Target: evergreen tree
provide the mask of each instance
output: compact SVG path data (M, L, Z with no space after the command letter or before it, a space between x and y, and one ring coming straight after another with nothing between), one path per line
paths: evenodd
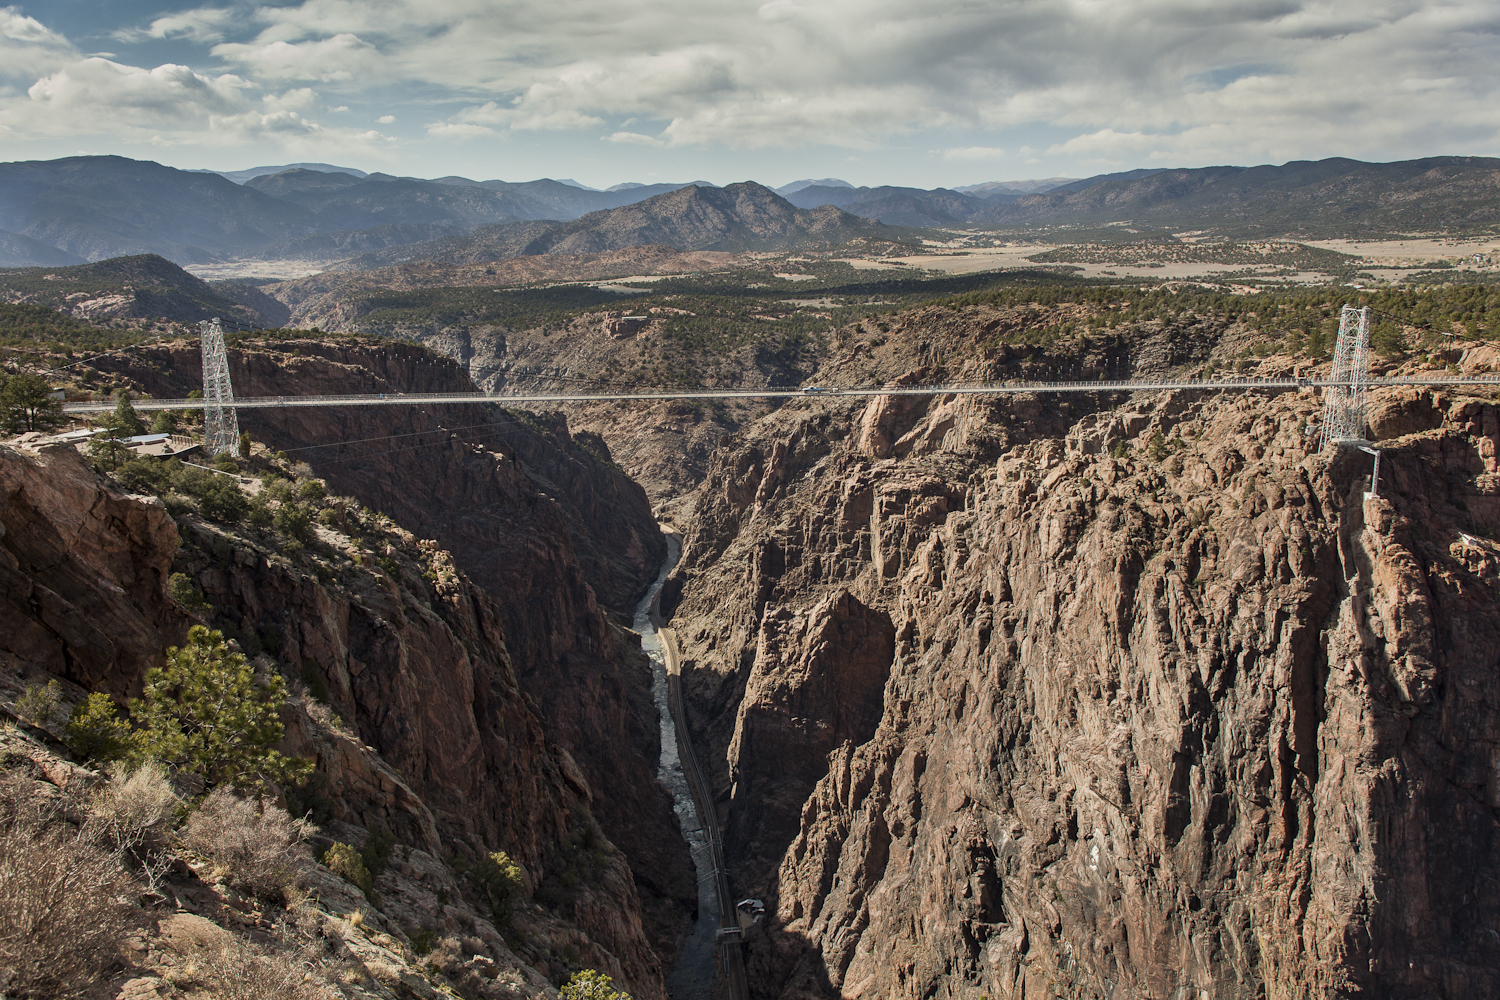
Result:
M114 415L115 425L125 437L140 435L146 433L146 427L134 409L128 392L120 391Z
M13 373L6 376L0 386L0 420L9 433L51 430L65 423L60 400L51 398L52 386L43 376L30 373Z
M194 625L189 631L186 646L167 650L167 665L147 671L143 696L131 703L131 714L142 730L143 754L200 777L210 786L231 783L239 787L251 787L273 781L301 781L311 772L312 762L299 758L289 758L272 748L285 732L279 713L287 698L283 679L273 672L264 685L257 681L254 669L242 654L231 651L221 632Z

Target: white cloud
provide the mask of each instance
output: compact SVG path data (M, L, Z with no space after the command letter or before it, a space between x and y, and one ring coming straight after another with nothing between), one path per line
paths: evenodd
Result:
M376 47L352 33L344 32L325 39L296 42L277 40L264 43L222 43L213 47L213 54L229 62L238 64L257 79L276 81L289 80L343 81L376 79L383 65Z
M0 97L0 120L19 130L29 120L17 107L43 100L123 107L121 129L144 128L156 93L163 130L177 128L194 115L295 112L308 124L315 104L287 104L286 95L315 86L322 96L356 106L378 87L421 95L411 112L435 138L492 138L523 130L604 134L608 142L739 149L836 145L855 151L940 145L902 137L940 131L943 162L981 166L1022 145L1017 158L1042 156L1103 165L1121 162L1255 162L1334 154L1388 159L1437 151L1500 152L1500 6L1489 0L1229 0L808 0L561 0L296 0L281 6L210 6L164 15L130 35L210 46L212 58L180 77L172 70L90 70L68 41L12 7L0 9L0 75L24 89L45 83L43 97ZM82 97L100 87L78 82L91 73L122 76L121 97ZM239 112L209 110L228 88L245 98ZM432 122L434 103L462 109Z
M437 138L471 139L483 137L492 137L499 134L495 129L481 125L464 123L442 122L436 122L426 125L426 135Z
M237 20L236 12L228 8L199 8L157 18L145 29L126 28L115 31L112 36L121 41L138 41L144 39L184 38L196 42L216 42L222 40L228 30L234 26Z
M624 131L618 131L610 135L603 137L603 141L628 144L658 147L665 145L661 139L643 134Z
M1339 0L1237 0L1211 5L1175 0L926 1L868 0L776 0L756 6L729 0L571 0L567 2L468 0L307 0L258 12L263 29L254 43L215 50L251 74L259 71L250 54L356 38L363 47L338 59L298 62L305 79L332 79L322 67L337 66L354 79L401 80L476 98L448 121L496 129L584 129L637 117L669 145L751 147L829 144L865 150L904 134L935 128L981 135L1039 123L1075 129L1080 138L1104 131L1155 137L1150 149L1183 156L1205 141L1216 152L1226 138L1212 127L1233 126L1230 153L1238 160L1293 146L1374 154L1399 138L1370 122L1422 123L1421 135L1474 136L1500 143L1496 127L1482 128L1500 91L1493 66L1500 65L1500 11L1486 0L1376 0L1356 8ZM949 160L985 159L996 145L981 142L943 154ZM1446 125L1419 102L1434 102L1458 114Z
M395 115L388 115L383 115L377 118L376 121L381 124L390 124L396 121Z
M38 76L52 71L67 61L78 57L78 52L66 38L48 29L39 21L23 14L16 7L2 7L0 11L0 79L34 80Z

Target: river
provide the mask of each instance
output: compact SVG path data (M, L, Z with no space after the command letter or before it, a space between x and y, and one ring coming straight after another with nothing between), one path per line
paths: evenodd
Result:
M719 906L708 845L681 764L676 727L670 708L665 664L651 613L654 602L680 555L680 536L667 534L668 552L658 576L635 611L633 627L642 636L642 646L651 659L653 674L653 697L659 715L661 751L657 778L670 793L698 875L698 917L676 963L665 979L670 1000L710 1000L715 967L715 936L719 923Z

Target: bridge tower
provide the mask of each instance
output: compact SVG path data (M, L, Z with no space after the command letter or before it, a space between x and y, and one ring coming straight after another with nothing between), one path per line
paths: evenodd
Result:
M225 452L233 454L238 447L239 433L233 393L227 362L227 355L223 330L218 317L200 323L204 405L204 451L210 456Z
M1367 446L1365 439L1368 378L1369 307L1360 309L1347 305L1342 308L1329 387L1325 388L1325 405L1321 444Z

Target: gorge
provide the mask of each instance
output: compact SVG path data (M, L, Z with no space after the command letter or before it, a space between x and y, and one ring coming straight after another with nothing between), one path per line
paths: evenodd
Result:
M1371 492L1368 455L1316 447L1322 402L1312 390L970 397L811 397L701 425L701 477L684 481L662 430L684 414L531 413L488 407L248 410L241 418L263 462L348 498L317 532L330 555L280 552L277 538L133 494L60 445L3 456L6 705L43 674L124 698L197 613L292 679L321 680L342 731L300 693L285 746L317 760L338 837L385 828L407 849L376 883L388 905L367 907L396 955L425 928L477 939L496 975L448 976L464 996L548 995L576 969L602 969L636 999L705 995L671 972L704 905L684 834L693 824L658 776L672 756L638 603L654 594L681 647L685 712L711 781L733 894L766 903L742 948L755 998L1485 996L1500 990L1500 893L1490 876L1500 795L1495 677L1500 576L1500 406L1491 391L1384 389L1373 394L1368 431L1383 453L1379 487ZM1314 371L1320 362L1291 350L1252 352L1261 335L1230 309L1107 326L1108 301L1037 298L922 305L834 330L811 378L835 384L851 372L886 383L1006 377L1044 365L1148 374L1229 364L1268 374ZM244 394L452 390L473 385L464 364L417 345L340 335L289 334L240 342L229 361ZM141 392L175 397L196 386L198 351L169 343L98 359L99 370ZM488 921L462 872L493 848L525 866L526 898L509 930ZM1495 371L1494 344L1470 339L1441 358L1466 373ZM345 995L422 995L422 976L406 972ZM40 778L63 773L43 734L21 729ZM193 612L168 594L171 573L189 575L209 610ZM658 521L682 537L674 562Z

